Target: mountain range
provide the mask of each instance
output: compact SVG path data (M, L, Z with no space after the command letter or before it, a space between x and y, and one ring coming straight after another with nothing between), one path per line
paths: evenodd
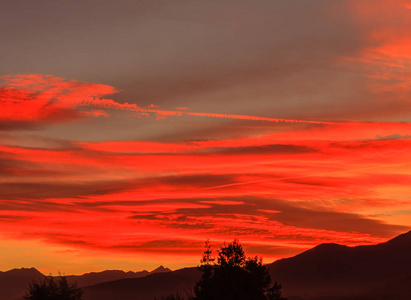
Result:
M22 268L20 269L15 269L4 272L0 272L0 300L21 300L24 294L25 294L30 283L34 281L40 281L46 276L34 268ZM148 275L166 273L171 272L171 270L162 266L161 266L150 272L145 270L137 272L125 272L121 270L107 270L100 272L92 272L81 275L73 275L65 276L69 283L77 283L77 286L82 288L87 286L91 286L99 283L117 281L115 280L130 278L140 278Z
M144 277L151 274L172 272L171 270L162 266L161 266L150 272L146 270L136 272L128 271L130 272L125 272L121 270L108 270L100 272L94 272L86 273L82 275L74 275L66 276L67 280L72 283L76 282L79 287L89 286L104 282L117 281L115 280L130 278L139 278Z
M290 300L350 300L407 300L411 299L411 231L394 238L387 242L375 245L351 247L335 244L322 244L293 257L279 260L267 265L272 279L282 284L282 294ZM106 271L95 273L89 273L79 276L67 276L69 281L77 281L84 291L83 300L152 300L173 293L184 294L191 291L196 281L200 278L201 274L197 267L181 269L174 271L161 267L151 272L145 271L138 272ZM0 300L20 299L30 281L45 276L33 268L31 269L17 269L5 272L0 272Z

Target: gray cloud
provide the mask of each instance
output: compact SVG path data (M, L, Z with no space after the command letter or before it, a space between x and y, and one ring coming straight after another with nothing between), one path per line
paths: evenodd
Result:
M240 155L253 154L292 154L311 153L316 152L319 150L306 146L295 145L287 144L269 144L271 145L253 146L225 148L215 148L210 151L215 152L226 154L236 154Z
M128 182L98 181L87 183L89 182L74 182L70 183L54 182L49 180L47 183L27 182L14 182L0 183L0 199L8 200L21 199L34 199L57 198L81 198L86 196L107 194L125 190L132 188L132 183Z
M376 139L381 140L391 140L406 139L410 139L411 137L411 135L402 135L397 133L395 134L390 135L386 136L382 136L378 135L377 134Z

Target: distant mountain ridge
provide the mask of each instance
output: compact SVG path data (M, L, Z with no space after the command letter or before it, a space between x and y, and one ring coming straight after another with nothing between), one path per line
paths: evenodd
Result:
M79 287L94 285L99 283L109 281L113 281L126 278L137 278L146 276L151 273L145 270L138 272L133 272L131 271L127 272L120 270L106 270L101 272L94 272L86 273L82 275L72 275L66 276L67 280L72 283L76 282Z
M200 278L201 274L197 267L190 268L185 268L170 272L155 273L141 278L131 279L123 279L115 281L101 283L93 286L85 287L84 290L83 300L107 300L111 299L114 300L118 299L125 300L131 299L146 300L160 299L164 296L176 293L183 295L191 291L196 281Z
M4 272L0 272L0 300L21 300L29 285L33 280L40 281L46 276L34 268L22 268L20 269L14 269ZM100 272L92 272L81 275L71 275L65 276L69 282L73 283L76 282L79 287L92 286L104 282L109 282L121 279L132 278L140 278L151 274L172 272L169 268L165 268L163 265L150 272L145 270L137 272L125 272L121 270L107 270Z
M384 243L375 245L351 247L335 244L322 244L293 257L279 260L267 265L273 281L278 281L283 287L283 296L291 300L411 300L411 231L400 235ZM201 274L197 267L187 268L174 271L161 266L151 272L146 271L136 272L127 272L115 270L92 273L87 273L77 277L67 276L71 280L77 279L79 286L83 286L84 300L151 300L177 292L181 294L191 290ZM45 276L33 268L31 269L17 269L4 272L0 272L0 300L16 300L15 294L11 294L9 287L21 290L18 295L22 295L32 278ZM100 282L88 286L82 285L94 281Z
M67 280L72 283L76 282L79 287L89 286L104 282L115 281L120 279L133 278L139 278L144 277L151 274L158 273L162 273L171 272L171 270L161 265L157 268L150 272L146 270L135 272L131 271L127 272L120 270L107 270L100 272L94 272L86 273L82 275L72 275L66 276Z

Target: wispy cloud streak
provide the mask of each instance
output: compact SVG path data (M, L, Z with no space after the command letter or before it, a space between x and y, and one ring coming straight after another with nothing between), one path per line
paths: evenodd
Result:
M190 116L212 118L217 118L239 120L261 121L268 122L274 122L278 123L282 122L289 123L298 123L321 124L330 124L334 122L300 120L282 119L265 117L245 115L228 114L214 113L194 112L177 110L166 110L145 108L139 107L135 104L123 103L119 103L114 101L110 99L88 99L83 101L79 102L79 105L84 106L92 106L100 108L122 110L127 111L131 111L140 113L145 114L154 114L158 116Z

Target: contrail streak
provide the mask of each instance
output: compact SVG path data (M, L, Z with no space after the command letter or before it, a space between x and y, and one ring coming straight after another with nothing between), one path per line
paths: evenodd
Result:
M285 119L264 117L247 115L228 114L195 112L185 111L165 110L146 108L141 108L135 104L123 103L119 103L110 99L99 99L91 98L80 102L77 104L84 106L91 106L108 109L131 111L142 113L150 113L155 114L159 116L191 116L211 118L233 119L240 120L245 120L260 121L280 123L282 122L289 123L298 123L321 124L335 124L335 122L315 121L301 120Z

